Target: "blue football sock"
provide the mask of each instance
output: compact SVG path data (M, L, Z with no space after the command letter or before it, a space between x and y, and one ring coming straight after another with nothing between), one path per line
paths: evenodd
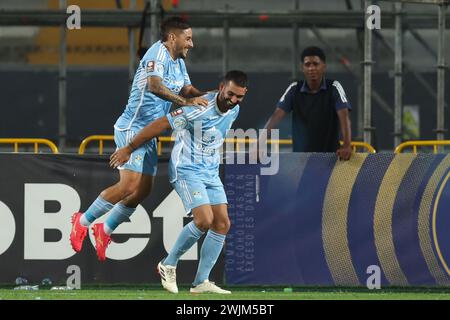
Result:
M112 209L114 206L113 204L107 201L100 196L98 196L98 197L90 206L85 212L82 216L80 220L80 223L85 226L88 226L94 221Z
M176 266L178 261L182 255L192 247L204 233L204 232L197 228L197 227L193 221L192 221L186 225L178 237L174 245L166 259L163 262L164 265Z
M201 249L200 255L200 259L198 268L196 276L192 285L196 286L202 283L206 280L209 279L209 275L217 260L221 252L226 236L215 232L211 230L209 230L206 236Z
M104 231L108 234L110 235L122 222L129 221L129 217L133 214L136 209L137 208L131 208L126 206L119 202L115 205L110 214L105 222L104 227Z

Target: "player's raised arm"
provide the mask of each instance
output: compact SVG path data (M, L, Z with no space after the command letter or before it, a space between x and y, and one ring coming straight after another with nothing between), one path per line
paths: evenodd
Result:
M132 152L138 148L144 143L158 136L166 130L171 128L170 124L166 116L165 116L152 122L142 129L138 133L126 146L117 150L111 155L110 160L110 167L115 168L122 165L128 161Z
M208 105L208 101L204 98L200 97L186 98L180 95L178 95L172 92L162 83L162 79L157 76L150 76L148 82L149 90L157 96L161 98L172 102L179 106L188 105L192 105L196 106L205 107ZM199 94L199 91L193 87Z

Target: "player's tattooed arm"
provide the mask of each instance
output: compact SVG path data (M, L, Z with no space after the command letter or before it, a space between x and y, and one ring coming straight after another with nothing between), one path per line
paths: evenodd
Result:
M161 98L172 102L178 105L185 105L187 99L172 92L162 83L162 79L159 77L155 76L151 76L150 78L149 76L148 84L150 92Z
M199 97L204 95L208 92L204 92L199 90L192 85L186 85L181 89L180 93L183 97L188 98Z
M148 81L149 91L161 98L174 103L179 106L190 105L205 107L208 105L208 101L205 99L200 97L188 98L178 95L172 92L162 83L162 78L155 76L151 76Z

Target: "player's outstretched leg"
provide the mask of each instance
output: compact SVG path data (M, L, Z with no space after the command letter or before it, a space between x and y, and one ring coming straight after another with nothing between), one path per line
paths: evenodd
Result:
M87 234L89 225L98 218L112 209L114 205L106 200L99 196L90 206L85 213L79 212L73 214L72 219L72 227L70 236L70 240L72 248L77 252L81 251L84 239Z
M71 222L72 223L72 227L71 231L70 238L71 245L74 251L79 252L81 251L83 243L88 231L87 227L80 224L80 219L83 214L84 213L78 212L73 214Z
M121 220L122 208L117 208L118 202L127 197L134 194L139 185L140 182L145 185L144 191L148 193L151 188L151 181L152 177L146 179L142 178L140 173L129 171L131 170L120 170L120 178L119 182L102 191L100 195L96 199L89 207L84 214L82 213L75 213L72 219L72 229L70 237L71 244L74 250L77 252L81 251L83 241L87 233L87 229L94 221L110 211L117 212L119 218L114 217L115 220ZM134 211L136 209L132 208L125 212L126 215L130 210ZM126 216L124 220L129 219ZM138 192L139 196L142 192ZM109 236L111 234L107 232Z

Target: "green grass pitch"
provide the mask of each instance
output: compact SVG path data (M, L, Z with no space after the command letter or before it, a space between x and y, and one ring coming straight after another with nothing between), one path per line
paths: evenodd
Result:
M363 288L309 287L297 287L286 289L282 287L235 287L231 286L225 287L232 291L232 295L203 294L199 295L189 294L189 287L180 287L180 292L175 295L154 286L107 286L85 287L79 290L56 290L42 289L34 291L14 290L12 286L1 286L0 291L0 300L7 300L450 300L450 288L389 288L377 290L370 290Z

